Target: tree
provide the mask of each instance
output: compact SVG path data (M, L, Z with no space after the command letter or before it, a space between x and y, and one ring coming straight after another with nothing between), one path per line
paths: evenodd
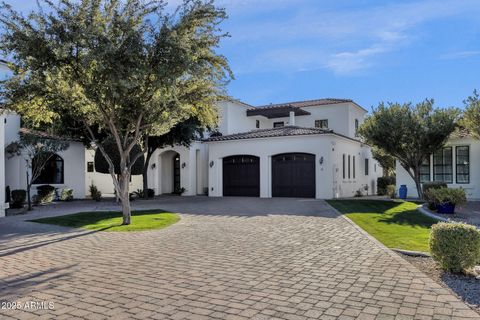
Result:
M25 160L26 170L27 188L28 210L32 210L31 197L31 187L33 183L41 174L49 160L57 153L68 149L69 143L57 137L45 137L42 133L29 132L25 133L21 133L18 141L11 142L6 148L6 151L11 157L16 156L20 156Z
M395 157L392 156L386 152L384 150L374 146L373 148L372 146L372 154L373 158L377 160L381 166L383 170L384 176L393 176L395 173Z
M397 103L380 104L366 120L359 130L359 133L367 143L383 150L387 153L395 157L412 178L416 185L419 197L423 196L420 180L420 167L423 161L431 154L443 146L452 132L455 130L455 122L459 113L457 109L433 109L433 100L426 100L414 106L410 103L401 104Z
M192 141L199 137L202 137L205 129L206 129L197 118L191 118L177 124L167 133L163 135L146 137L144 139L146 154L145 160L142 172L143 178L143 194L146 199L148 196L148 169L150 160L154 152L158 149L170 146L181 145L187 147L189 147Z
M480 139L480 97L477 91L474 89L473 95L467 98L464 102L466 108L463 114L463 117L460 123L463 127L467 129L470 134L476 139Z
M3 27L0 44L0 50L14 61L9 63L14 75L2 85L1 92L5 107L16 111L34 126L49 125L52 129L69 126L60 123L66 114L82 125L90 141L95 144L106 159L116 192L122 203L123 224L130 224L129 184L132 167L144 152L130 153L136 144L142 145L142 137L166 134L178 123L194 116L204 125L214 125L218 119L216 103L225 96L225 85L232 76L226 58L215 51L224 35L217 26L227 17L224 10L216 7L212 1L187 0L172 14L165 13L163 1L156 0L145 2L141 0L61 0L58 5L49 0L39 0L47 8L41 8L25 17L5 4L0 7L0 22ZM102 146L98 132L102 132L115 141L120 159L120 175L116 175L111 157Z

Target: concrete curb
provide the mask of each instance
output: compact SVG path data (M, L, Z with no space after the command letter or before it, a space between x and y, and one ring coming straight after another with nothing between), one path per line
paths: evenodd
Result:
M427 216L440 221L449 222L450 220L436 215L430 211L426 209L421 205L419 205L417 209L418 211Z
M427 252L414 251L399 249L394 248L390 249L398 253L414 257L431 257L430 254L426 253Z

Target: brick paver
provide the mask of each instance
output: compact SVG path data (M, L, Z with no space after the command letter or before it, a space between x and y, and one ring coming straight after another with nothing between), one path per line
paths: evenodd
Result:
M53 310L0 310L0 318L28 319L33 318L52 319L292 319L480 319L479 315L470 309L447 290L435 283L404 260L365 235L321 201L286 199L254 199L230 198L220 199L167 197L153 202L136 202L136 206L157 207L182 213L182 221L166 229L146 232L119 233L89 232L24 222L26 217L9 217L0 221L0 301L51 301L55 305ZM55 208L42 208L29 217L78 211L78 202ZM83 201L80 206L98 206ZM112 204L104 203L105 208Z

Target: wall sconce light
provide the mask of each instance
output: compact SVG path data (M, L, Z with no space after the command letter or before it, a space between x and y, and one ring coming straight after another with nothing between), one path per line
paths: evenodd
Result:
M181 166L182 170L183 169L186 167L186 163L184 161Z
M211 169L214 165L214 161L212 161L214 160L210 161L209 165Z
M151 166L151 168L152 170L156 168L156 163L153 163Z
M322 165L323 165L324 159L324 158L322 155L319 159L319 164Z

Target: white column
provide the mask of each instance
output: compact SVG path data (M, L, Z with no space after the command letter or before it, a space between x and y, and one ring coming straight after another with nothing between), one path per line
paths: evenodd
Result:
M295 124L295 113L294 111L290 111L289 114L289 124L290 126L294 126Z

